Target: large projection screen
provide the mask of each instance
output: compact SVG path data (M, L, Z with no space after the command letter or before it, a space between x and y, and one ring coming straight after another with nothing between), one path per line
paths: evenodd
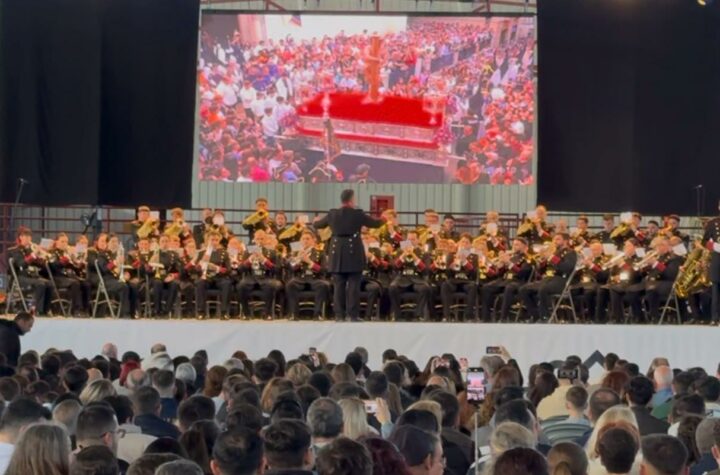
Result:
M199 120L197 180L237 183L441 183L519 185L533 185L535 67L535 25L533 17L514 17L282 14L211 12L203 14L198 70Z

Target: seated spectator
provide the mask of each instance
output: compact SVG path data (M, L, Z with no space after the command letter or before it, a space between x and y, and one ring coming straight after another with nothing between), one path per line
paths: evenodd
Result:
M699 462L701 458L697 443L696 435L697 429L703 419L702 416L692 414L688 414L680 419L678 426L677 438L683 443L688 453L687 464L691 469Z
M720 381L715 377L709 376L696 381L694 385L696 394L700 395L705 402L706 412L707 416L716 418L720 417Z
M123 431L124 435L118 442L118 447L117 454L118 458L131 463L142 455L149 444L157 438L154 436L143 434L141 428L133 423L134 415L132 401L126 396L111 396L104 399L106 403L110 404L115 412L119 426L119 430Z
M663 420L668 420L669 414L672 408L674 400L685 395L689 394L691 387L695 380L695 378L693 374L689 372L681 372L672 377L671 389L672 391L672 397L668 399L663 403L653 407L652 415L657 418Z
M562 442L553 446L547 456L547 460L549 467L549 472L553 475L587 475L588 471L588 459L584 450L577 444L570 442Z
M184 432L181 436L179 442L187 454L186 458L194 462L206 473L210 473L210 461L215 442L220 433L219 428L214 420L201 420L194 423L189 430Z
M466 473L475 458L475 449L473 440L468 436L459 431L459 417L460 407L457 398L453 395L445 391L439 390L431 393L430 399L440 404L443 412L441 438L443 445L443 449L447 462L447 467L455 473Z
M598 448L598 441L603 432L613 427L622 427L633 433L637 433L637 437L640 438L637 426L637 422L631 410L624 406L617 405L612 407L605 411L595 424L591 435L585 447L591 465L597 461L599 455Z
M154 475L203 475L206 473L200 467L200 466L193 462L188 460L174 460L176 461L165 462L156 469Z
M67 391L76 395L79 396L88 381L88 374L85 368L81 366L71 366L65 370L63 377L63 385Z
M71 438L74 442L75 438L77 420L79 415L82 410L82 406L77 400L64 400L55 406L52 412L52 420L57 423L63 425Z
M211 399L200 395L194 395L181 403L178 409L178 424L180 431L184 432L188 430L195 422L203 420L214 420L215 406Z
M593 392L589 400L587 415L593 427L587 430L585 434L574 441L584 448L593 432L593 429L597 424L597 422L606 410L621 403L619 395L610 389L605 388L601 388Z
M146 386L140 388L135 392L134 399L135 418L134 423L141 428L142 433L156 437L169 437L175 439L179 438L180 432L177 427L159 417L162 409L160 396L157 390L152 387Z
M379 435L377 431L367 423L367 415L364 402L358 398L348 398L340 400L338 404L341 408L343 413L343 436L355 440L363 436L372 435Z
M548 468L547 463L542 455L538 452L532 449L524 448L516 448L504 452L496 461L492 474L495 475L548 475Z
M81 450L75 454L70 466L70 475L119 475L119 467L117 459L109 448L102 446L90 446Z
M654 370L652 375L655 391L649 407L655 408L665 403L671 399L673 395L672 388L673 373L671 368L667 365L658 365Z
M643 475L685 475L687 472L687 451L683 444L677 438L667 435L653 434L642 438L641 444L642 460L640 470Z
M650 380L642 376L637 376L630 380L625 395L625 399L636 417L641 436L655 433L659 433L663 434L667 433L669 427L668 423L652 416L648 405L651 401L653 397L653 386Z
M536 406L538 419L542 421L550 418L569 415L566 403L566 393L572 387L574 380L566 377L574 372L579 374L578 367L567 364L558 369L558 386L550 395L540 400Z
M601 435L598 441L597 450L599 454L599 458L608 475L628 475L633 466L639 447L639 441L635 435L622 428L610 428Z
M368 450L363 444L341 436L319 452L316 462L316 467L318 475L373 475L373 470L372 459Z
M174 454L164 453L166 454L145 454L133 462L129 467L125 475L155 475L157 468L166 463L181 460L181 458Z
M408 467L409 472L413 475L438 475L443 473L443 451L441 442L438 437L419 428L411 425L398 425L396 427L388 440L397 448L402 455Z
M168 370L158 370L153 373L152 378L152 385L159 393L161 400L161 407L160 418L169 422L171 422L177 418L178 404L174 396L176 388L175 383L175 377L172 371Z
M0 421L0 473L5 473L11 458L15 449L15 445L23 431L32 424L46 421L50 419L50 414L48 410L36 402L25 398L21 398L12 402L5 408Z
M400 427L404 425L410 425L421 429L435 435L439 435L441 427L436 415L427 410L415 409L408 409L400 415L394 427Z
M213 475L259 475L263 473L264 463L264 443L260 436L256 433L247 429L240 428L222 433L218 438L213 449L211 468Z
M124 433L119 430L117 418L111 406L106 403L100 403L84 408L78 417L76 432L77 445L78 449L99 445L108 447L117 458L118 444ZM127 469L128 465L127 461L117 459L122 473Z
M18 440L6 471L4 473L8 475L27 475L31 474L54 475L61 475L69 472L70 450L70 439L62 426L48 423L35 423L26 428Z
M272 424L263 430L263 438L265 442L265 457L268 469L265 475L312 475L312 469L315 459L311 444L311 437L309 429L304 422L295 420L280 420Z
M495 428L492 433L490 441L490 453L479 459L477 465L473 464L470 470L476 470L482 473L491 473L495 462L500 455L506 451L515 448L522 447L534 449L538 446L537 436L526 427L516 422L501 422Z
M366 446L370 453L372 459L373 475L382 475L386 474L403 475L413 475L410 471L402 455L394 445L386 440L378 437L364 437L359 441Z
M569 416L565 419L557 421L551 419L542 424L543 432L552 446L561 442L571 442L581 437L590 429L591 423L585 415L588 404L588 394L586 389L581 386L572 386L566 393L566 406Z
M226 430L232 430L236 428L246 428L258 433L259 433L263 426L263 419L262 414L257 407L249 404L240 404L232 407L233 408L227 417L225 426Z
M670 426L667 432L670 435L677 437L680 420L687 415L697 415L701 417L705 415L705 405L702 397L696 394L686 394L673 399L670 413L668 415L668 420Z
M344 424L344 416L343 411L340 405L331 399L325 397L318 399L311 404L307 414L307 422L311 431L312 441L312 446L316 452L343 434Z
M720 419L707 417L702 420L698 426L695 434L696 444L700 457L698 461L691 469L691 475L700 475L707 472L711 472L718 469L718 465L713 455L713 448L715 444L715 438L714 433L718 424L720 424Z
M143 455L152 454L173 454L185 459L188 458L188 453L178 440L167 437L162 437L156 439L148 445Z

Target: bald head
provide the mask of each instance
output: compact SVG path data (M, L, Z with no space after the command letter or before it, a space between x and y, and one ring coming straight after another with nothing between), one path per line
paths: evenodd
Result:
M64 426L67 430L69 435L74 435L76 430L78 416L82 410L82 406L77 400L69 399L58 404L54 409L52 413L52 417L53 421Z
M107 357L105 358L117 360L118 358L118 349L116 345L108 342L103 345L102 352L102 356Z
M673 374L672 369L668 366L662 365L657 367L654 371L654 381L656 389L657 390L671 387L672 382L673 378Z
M145 372L141 369L135 369L129 373L125 384L127 388L131 390L135 390L141 387L150 385L150 381Z

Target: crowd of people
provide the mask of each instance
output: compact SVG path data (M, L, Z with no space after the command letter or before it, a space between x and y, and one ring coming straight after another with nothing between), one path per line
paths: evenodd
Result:
M382 365L370 369L367 349L355 347L342 360L332 361L318 348L301 355L286 355L276 349L256 360L239 349L223 362L211 362L203 349L191 355L174 355L160 342L141 353L106 342L93 357L84 359L70 350L20 351L19 336L32 328L33 316L24 313L0 327L0 472L10 475L117 475L265 475L546 475L696 475L717 473L720 456L720 380L703 368L674 369L666 358L655 357L644 374L637 364L610 352L604 355L602 376L591 380L588 368L574 354L559 363L534 362L526 375L505 348L470 365L466 358L448 353L432 356L425 365L391 348L382 353Z
M626 213L618 223L614 215L605 215L602 230L592 233L583 215L571 229L565 221L548 222L546 209L540 205L515 231L502 228L498 213L490 211L475 233L459 232L453 216L426 210L423 223L415 227L402 227L394 210L383 212L384 225L361 233L366 255L361 291L365 320L494 322L513 321L546 322L551 318L596 323L656 323L670 310L673 318L692 323L717 323L712 304L713 286L709 273L710 259L720 228L709 226L707 236L692 238L680 231L680 217L668 214L662 224L650 219L644 226L640 213ZM108 298L120 303L120 313L125 317L166 316L241 318L299 318L305 314L319 320L333 316L331 271L327 264L330 233L316 228L308 215L296 215L292 221L284 211L271 212L266 198L258 198L255 211L241 223L249 237L246 241L225 222L222 210L204 209L202 222L192 227L183 220L183 209L172 209L171 218L165 225L150 217L149 207L139 207L131 238L123 245L118 236L101 233L91 247L83 235L71 246L65 233L33 244L31 230L21 229L17 246L7 252L22 289L40 316L59 309L56 301L62 296L68 301L64 313L79 315L92 313L93 303L106 294L96 292L102 282ZM575 316L566 308L555 312L558 297L564 294L573 301Z
M313 155L284 142L284 138L295 137L299 106L319 92L328 89L344 92L368 91L367 69L372 32L350 35L341 30L336 35L297 41L292 36L276 41L269 39L250 44L243 42L239 31L225 38L206 29L202 34L199 77L200 115L199 179L237 182L315 182L368 180L356 168L346 169L329 162L334 157ZM513 27L504 32L507 38L491 41L490 23L501 19L473 21L410 19L406 30L382 35L379 78L381 95L421 98L429 92L443 97L446 122L439 127L435 140L461 159L453 181L465 184L529 184L533 183L532 168L534 115L533 40L531 34L522 38L512 37L522 19L512 19ZM369 178L378 182L384 181L381 167L376 167Z

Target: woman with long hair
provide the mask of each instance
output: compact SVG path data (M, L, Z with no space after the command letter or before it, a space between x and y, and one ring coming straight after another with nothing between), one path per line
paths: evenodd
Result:
M367 447L371 455L373 462L373 475L411 475L403 456L393 444L381 438L373 436L363 436L358 441Z
M70 452L70 439L64 428L59 425L46 423L30 425L20 437L16 445L5 475L65 475L69 474Z
M343 413L343 435L351 439L356 440L363 436L378 435L377 431L368 424L364 401L358 398L348 398L338 401Z

